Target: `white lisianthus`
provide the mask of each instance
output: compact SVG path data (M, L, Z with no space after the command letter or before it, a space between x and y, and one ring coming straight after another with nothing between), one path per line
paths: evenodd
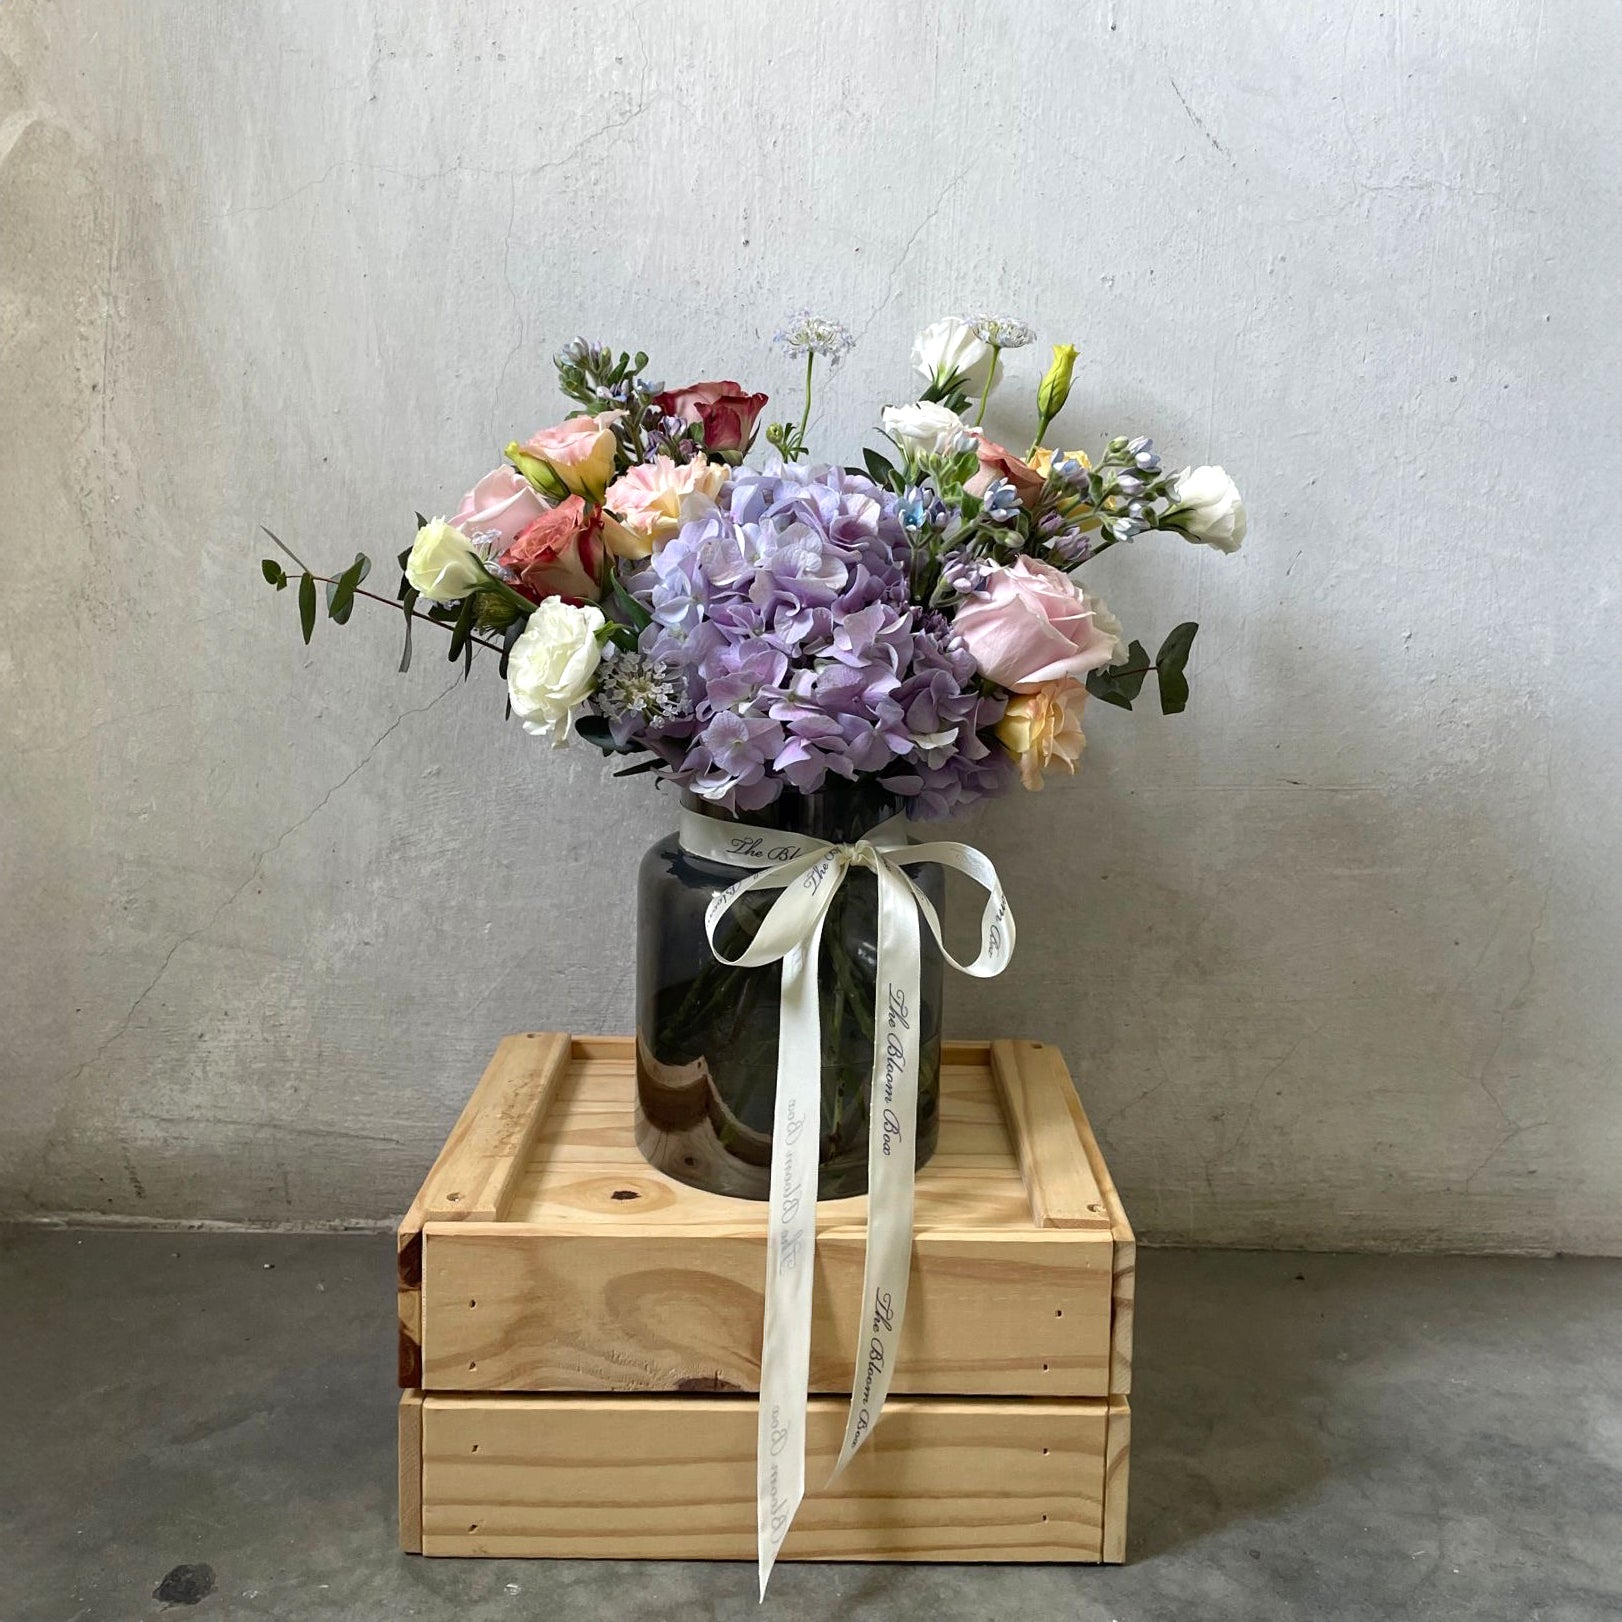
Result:
M435 602L450 602L465 597L486 578L479 556L466 536L451 524L438 518L419 530L405 566L407 580L421 596Z
M543 600L533 611L525 628L512 647L508 667L508 684L512 708L529 734L550 738L556 747L568 743L574 711L590 695L601 656L595 632L605 624L604 614L594 606L575 606L555 597Z
M1183 469L1174 479L1172 493L1173 505L1163 516L1162 522L1169 522L1184 530L1191 541L1208 545L1224 553L1238 551L1246 533L1247 519L1242 500L1234 482L1220 465Z
M884 407L882 414L883 430L909 458L948 454L955 450L966 429L959 415L940 403L921 401L910 405Z
M951 317L934 322L915 337L911 359L915 370L932 384L944 384L957 374L962 377L964 390L972 395L984 390L993 356L992 348L977 333L970 323L959 318Z
M1128 647L1122 624L1102 600L1088 593L1083 593L1085 602L1091 613L1093 626L1112 639L1113 646L1109 664L1113 666L1123 663L1128 658Z

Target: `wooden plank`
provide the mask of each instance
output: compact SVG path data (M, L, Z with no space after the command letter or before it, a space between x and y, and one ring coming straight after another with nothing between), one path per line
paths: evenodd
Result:
M1130 1443L1130 1408L1125 1397L1112 1397L1108 1406L1101 1560L1110 1563L1125 1563L1126 1545Z
M1016 1147L1033 1220L1038 1228L1109 1229L1109 1212L1077 1131L1072 1106L1076 1095L1059 1049L1039 1042L1001 1040L990 1043L991 1066L1007 1115L1009 1133Z
M568 1059L571 1039L558 1033L524 1033L503 1039L397 1229L397 1382L407 1389L421 1384L423 1331L421 1318L422 1226L426 1220L493 1220L503 1214L539 1129L551 1093Z
M754 1390L758 1388L765 1263L765 1235L757 1228L737 1233L621 1217L614 1225L429 1224L425 1232L423 1385L431 1390L588 1391ZM1112 1247L1107 1233L1029 1230L918 1234L895 1388L899 1392L1101 1397L1110 1394ZM819 1234L811 1368L812 1390L849 1392L856 1346L865 1237L859 1230Z
M753 1560L755 1552L755 1403L726 1397L619 1398L431 1395L424 1401L423 1552L429 1555ZM1102 1556L1108 1409L1103 1402L966 1401L892 1398L871 1441L838 1480L824 1487L842 1436L845 1406L839 1398L813 1397L808 1414L808 1495L784 1548L783 1559L1094 1562Z
M560 1033L524 1033L503 1039L422 1189L422 1221L495 1221L503 1217L510 1192L534 1142L554 1087L570 1058L571 1039Z
M401 1393L398 1406L398 1520L400 1547L404 1553L422 1553L423 1504L422 1499L423 1477L423 1396L420 1391L408 1390Z
M1130 1391L1132 1370L1136 1248L1135 1235L1081 1101L1072 1088L1070 1101L1076 1127L1110 1217L1114 1248L1112 1300L1111 1365L1110 1393L1124 1395Z

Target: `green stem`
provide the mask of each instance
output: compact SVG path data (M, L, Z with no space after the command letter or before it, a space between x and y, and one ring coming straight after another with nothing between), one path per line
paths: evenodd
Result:
M1025 460L1029 462L1041 445L1048 427L1052 419L1050 415L1044 413L1040 418L1035 436L1027 453Z
M979 427L983 422L994 381L1000 353L1000 345L992 344L991 349L991 361L974 426Z
M812 403L813 387L813 375L815 352L809 351L807 357L804 406L796 437L796 461L800 452L804 447L804 439Z
M402 607L398 600L392 600L357 587L354 595L367 598L397 611ZM427 614L411 609L411 617L437 626L448 631L452 629L451 622L436 620ZM469 641L498 654L503 651L501 644L470 634ZM306 569L314 580L327 584L333 584L336 577L327 577ZM529 609L533 610L534 604L528 604Z

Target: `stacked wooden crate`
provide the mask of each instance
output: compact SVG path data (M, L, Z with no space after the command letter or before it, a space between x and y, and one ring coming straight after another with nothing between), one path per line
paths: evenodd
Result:
M428 1555L753 1559L755 1551L755 1433L765 1247L765 1207L696 1191L650 1168L631 1142L635 1058L630 1040L529 1032L504 1040L399 1229L401 1546ZM946 1044L938 1152L918 1178L913 1273L894 1391L871 1441L838 1481L823 1489L840 1443L852 1372L865 1231L865 1199L819 1205L806 1497L783 1559L1113 1561L1124 1559L1134 1246L1131 1230L1057 1048L1026 1040Z

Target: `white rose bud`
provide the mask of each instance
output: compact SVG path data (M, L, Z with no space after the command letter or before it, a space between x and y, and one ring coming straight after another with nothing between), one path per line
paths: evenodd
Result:
M915 337L911 358L914 368L932 384L944 384L955 375L961 375L966 393L980 393L985 386L987 369L994 358L991 347L980 338L972 325L958 318L946 318L933 323Z
M554 597L545 599L535 608L509 656L508 683L512 708L529 734L550 738L556 747L568 743L574 711L590 695L601 656L595 632L605 624L604 614L594 606L574 606Z
M1190 540L1229 554L1238 550L1245 536L1247 525L1246 513L1235 483L1219 465L1183 469L1173 481L1173 504L1162 521L1173 523L1186 531Z
M422 597L437 602L450 602L465 597L485 580L485 573L466 535L444 520L434 520L420 529L407 560L405 572L408 581Z
M907 406L885 407L882 413L883 430L909 458L951 454L965 431L965 425L957 414L939 403L919 402Z

